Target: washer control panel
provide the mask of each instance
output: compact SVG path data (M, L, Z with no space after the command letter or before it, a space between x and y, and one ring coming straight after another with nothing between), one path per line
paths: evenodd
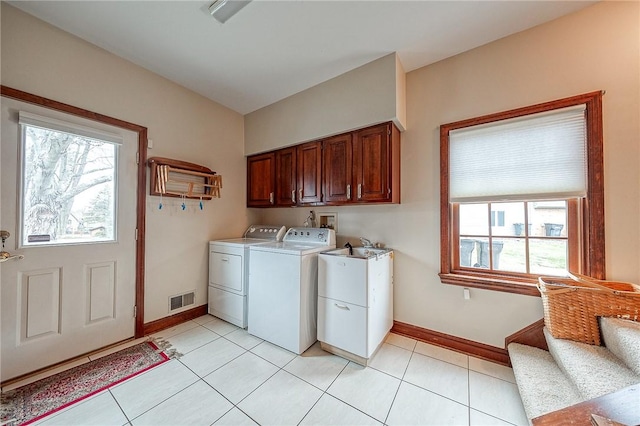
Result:
M313 244L330 246L331 245L335 245L335 232L333 229L325 228L308 228L303 227L299 228L290 228L284 237L283 242L292 242Z

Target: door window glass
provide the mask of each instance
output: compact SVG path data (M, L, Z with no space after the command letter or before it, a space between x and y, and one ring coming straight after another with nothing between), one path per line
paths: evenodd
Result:
M116 240L116 169L118 146L111 142L65 131L22 123L22 159L23 163L21 215L22 232L21 241L23 246L50 245L111 241Z

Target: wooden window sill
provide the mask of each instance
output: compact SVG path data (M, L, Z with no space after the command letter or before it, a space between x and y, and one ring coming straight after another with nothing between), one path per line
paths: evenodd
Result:
M540 297L540 293L533 279L527 279L512 277L500 276L489 274L448 273L439 274L442 283L472 288L476 288L532 296Z

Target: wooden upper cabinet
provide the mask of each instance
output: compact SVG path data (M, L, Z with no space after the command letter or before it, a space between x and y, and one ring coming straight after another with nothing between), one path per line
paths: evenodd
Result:
M300 205L314 203L320 203L322 200L322 142L319 141L306 143L298 146L296 154L297 158L297 204Z
M315 205L342 205L354 203L400 203L400 132L393 123L389 122L328 138L322 141L314 141L279 150L247 157L247 207L277 207Z
M348 133L332 137L323 141L323 201L328 204L335 204L346 203L352 200L353 196L353 173L352 164L353 160L352 149L352 134Z
M265 207L274 205L275 201L275 194L276 164L274 151L268 153L255 155L247 157L247 207Z
M399 184L400 174L400 135L398 129L391 123L386 123L354 132L353 151L354 185L355 194L353 198L355 202L387 202L398 203L400 199L400 188Z
M275 190L276 198L275 202L276 206L293 206L297 204L297 199L298 195L296 189L297 182L296 173L297 163L296 159L297 147L291 147L275 151L276 173Z

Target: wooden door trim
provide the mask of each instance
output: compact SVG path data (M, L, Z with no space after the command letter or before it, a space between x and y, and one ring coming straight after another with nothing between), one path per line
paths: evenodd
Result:
M137 191L136 226L137 230L136 253L136 268L135 301L136 311L134 336L138 338L144 336L144 298L145 254L146 184L147 136L147 128L143 126L118 119L60 102L2 85L0 85L0 96L58 111L132 131L138 133L138 155L137 176L138 180Z

